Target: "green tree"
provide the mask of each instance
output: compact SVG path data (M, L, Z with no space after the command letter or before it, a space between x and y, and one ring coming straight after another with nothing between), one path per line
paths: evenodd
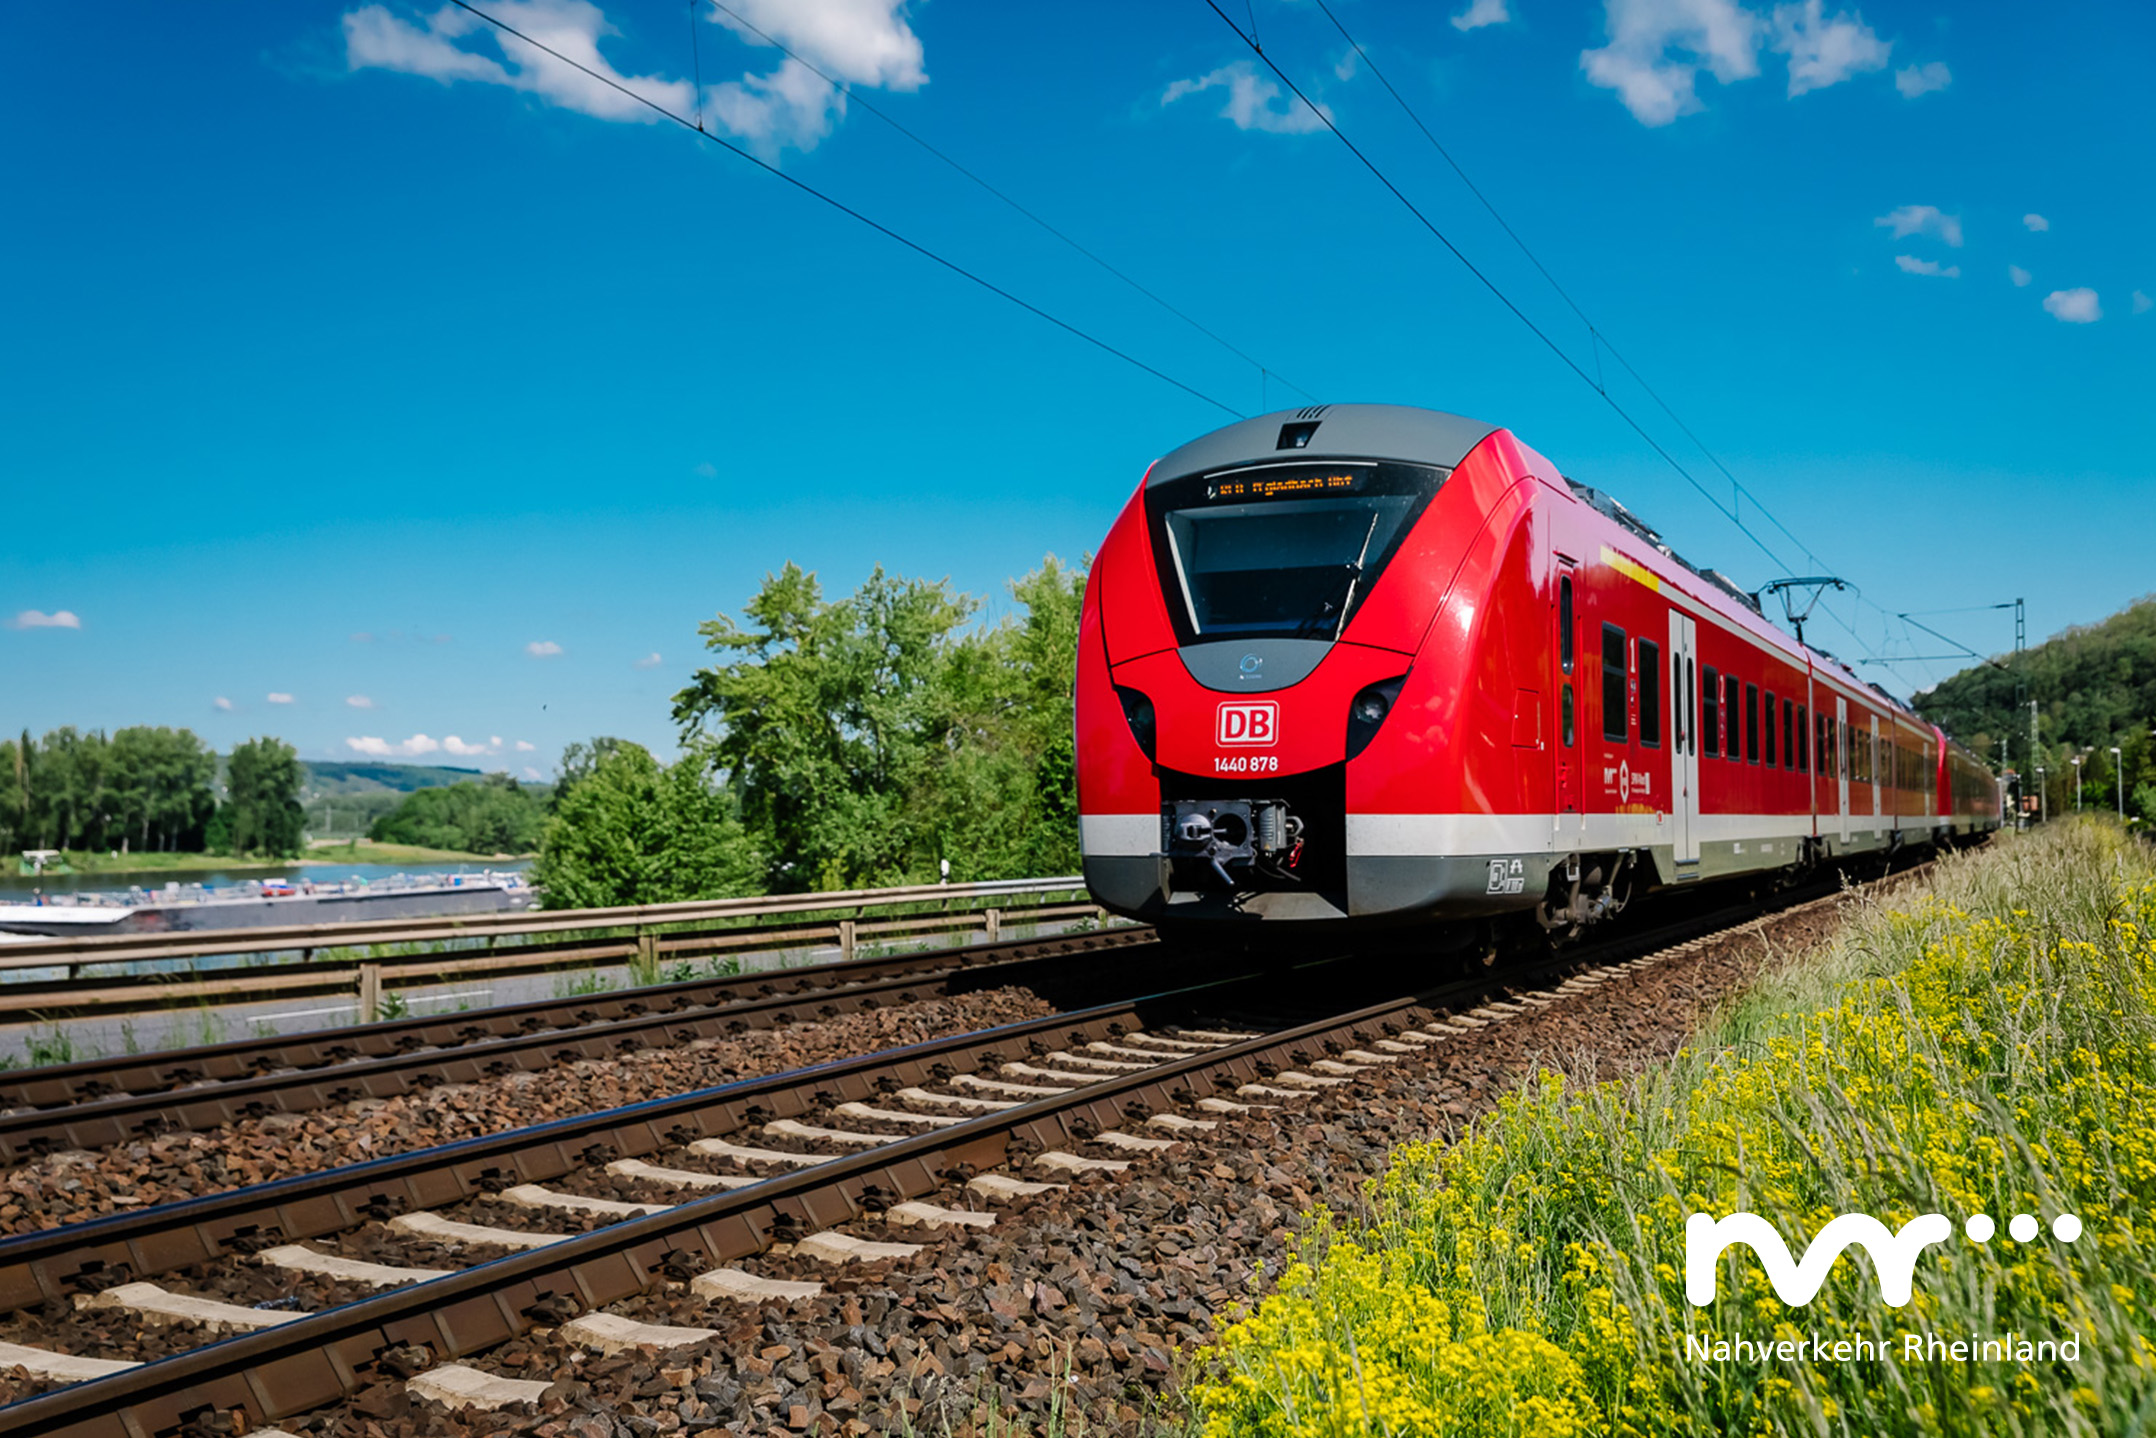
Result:
M485 854L521 854L536 848L545 814L545 803L539 796L525 792L507 773L495 773L478 781L416 791L371 826L369 836L376 841Z
M765 865L743 827L731 796L693 756L663 767L641 746L618 740L560 800L555 814L547 821L531 876L548 908L603 907L721 897L758 892Z
M203 844L203 830L215 806L212 784L215 774L215 758L199 737L184 729L138 726L115 731L109 749L110 810L115 832L106 836L141 850L197 849Z
M745 607L745 625L723 614L699 626L706 645L725 661L698 671L673 704L685 746L726 775L771 865L766 884L776 891L840 888L917 878L925 850L917 810L906 798L929 771L952 723L945 683L954 632L978 606L948 584L888 577L880 566L851 597L827 603L815 577L789 562Z
M917 877L932 877L936 859L949 859L954 877L967 880L1073 873L1078 863L1073 700L1078 628L1086 573L1049 556L1038 570L1010 584L1023 615L959 642L944 682L949 722L938 758L911 801L926 840L925 864L916 864Z
M607 756L629 745L628 741L608 736L600 736L584 742L572 742L565 746L553 791L548 801L549 812L558 810L570 789L587 777Z
M294 857L301 851L303 816L299 795L303 774L294 748L280 740L265 736L235 746L226 762L228 798L226 807L231 847L234 853Z

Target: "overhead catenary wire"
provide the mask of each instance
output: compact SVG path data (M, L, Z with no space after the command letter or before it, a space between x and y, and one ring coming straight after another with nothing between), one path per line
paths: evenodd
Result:
M1816 566L1824 562L1756 493L1747 488L1597 326L1421 118L1324 0L1317 0L1318 8L1445 163L1586 329L1598 371L1592 376L1538 326L1420 210L1255 41L1213 0L1205 3L1296 97L1495 297L1539 338L1641 438L1784 573L1795 572L1743 519L1744 500ZM1610 395L1600 373L1600 355L1605 351L1731 486L1732 501L1726 506ZM1821 609L1863 649L1877 660L1877 651L1828 603ZM1858 589L1853 603L1872 606L1884 620L1889 612L1867 600Z
M722 0L708 0L714 9L727 15L738 25L821 79L836 92L970 182L1155 305L1260 373L1261 380L1277 381L1314 403L1318 397L1258 360L1015 199L869 101L858 89L838 79L757 25Z
M1252 38L1223 10L1217 0L1203 1L1349 152L1494 298L1539 340L1570 371L1597 394L1630 429L1784 572L1791 572L1785 561L1759 536L1746 526L1736 508L1726 505L1671 453L1490 277L1340 128Z
M1119 360L1237 419L1246 417L1243 412L1044 309L740 147L626 85L579 62L465 0L448 0L449 4L621 94L697 136L719 147L952 273Z

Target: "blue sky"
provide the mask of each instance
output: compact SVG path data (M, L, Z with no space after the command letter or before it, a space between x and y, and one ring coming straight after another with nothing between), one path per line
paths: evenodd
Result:
M667 700L699 660L695 626L792 559L844 592L879 564L1000 599L1007 577L1091 550L1151 458L1229 417L970 285L738 159L447 9L295 3L23 10L0 65L8 288L0 303L0 726L188 724L217 745L275 732L315 759L378 753L547 773L564 742L608 732L671 748ZM1863 589L1813 634L1848 657L1939 653L1937 642L1881 617L2028 598L2032 636L2101 617L2149 589L2156 364L2151 7L1892 4L1331 0L1334 11L1587 315L1819 563ZM1755 585L1782 571L1631 432L1277 86L1203 0L1050 7L961 0L730 0L733 9L1292 384L1324 399L1414 402L1495 421L1656 523L1682 552ZM714 10L628 0L478 0L705 121L797 177L1243 413L1302 397L1104 274ZM1588 332L1407 121L1310 0L1223 5L1554 342L1596 373ZM1730 486L1604 354L1611 392L1727 505ZM1926 618L1982 650L2011 643L2007 615ZM1864 669L1904 693L1958 666L1917 661ZM1745 519L1800 573L1814 563L1744 501Z

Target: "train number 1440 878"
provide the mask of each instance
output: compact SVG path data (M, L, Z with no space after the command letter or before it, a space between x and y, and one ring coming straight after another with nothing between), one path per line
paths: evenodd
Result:
M1216 756L1214 763L1215 773L1254 773L1277 772L1280 766L1278 755L1256 754L1252 755Z

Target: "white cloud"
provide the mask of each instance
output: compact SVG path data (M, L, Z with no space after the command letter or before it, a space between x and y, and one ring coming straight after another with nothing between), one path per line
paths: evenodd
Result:
M536 746L529 741L521 740L516 741L514 747L517 752L524 753L535 752Z
M766 44L758 29L824 73L850 86L915 91L927 82L922 43L904 19L905 0L729 0L739 19L715 9L709 17L752 45ZM769 156L785 145L803 151L815 148L845 112L845 97L800 63L789 57L769 74L747 76L709 89L706 103L725 126Z
M267 702L274 705L290 705L295 702L295 698L292 694L284 692L269 692L265 697Z
M1951 247L1960 248L1965 240L1959 215L1947 215L1932 205L1906 205L1874 220L1875 227L1890 228L1895 239L1904 238L1912 234L1931 235L1941 239Z
M441 743L422 733L417 733L407 739L393 743L375 736L347 737L346 745L356 752L375 757L414 757L436 752L443 747Z
M523 772L526 777L533 780L541 780L544 776L538 768L530 765L523 766Z
M455 735L447 735L441 742L441 747L449 754L462 757L484 756L494 753L498 748L498 741L492 744L479 742L468 742Z
M716 465L709 461L699 463L693 467L693 473L702 479L716 479L718 472Z
M650 669L658 667L664 662L659 652L655 651L635 661L633 667L640 669Z
M626 94L499 31L468 13L446 6L413 25L380 5L366 5L343 16L348 69L381 68L419 75L445 83L466 80L499 85L540 96L553 104L603 119L650 122L661 116ZM489 11L505 23L651 102L681 111L693 109L696 97L690 81L620 74L600 53L599 40L619 33L597 6L585 0L495 0Z
M1838 13L1830 19L1824 18L1822 0L1804 0L1800 3L1778 6L1773 13L1773 49L1788 56L1790 98L1838 84L1854 75L1886 68L1891 45L1879 38L1854 12Z
M1452 26L1463 32L1469 32L1482 27L1508 23L1512 19L1506 0L1473 0L1467 10L1451 18Z
M350 707L357 709L372 709L376 707L374 702L370 697L358 694L347 696L345 703Z
M1225 86L1229 94L1220 114L1242 130L1284 134L1306 133L1322 128L1331 112L1321 107L1315 112L1299 100L1285 99L1281 87L1272 80L1258 75L1248 61L1238 61L1201 77L1172 82L1161 95L1163 107L1190 95Z
M1788 95L1795 97L1886 66L1892 43L1880 39L1853 10L1826 17L1821 0L1779 5L1769 15L1756 12L1735 0L1605 0L1606 46L1581 52L1581 67L1592 84L1614 91L1639 122L1658 127L1702 108L1696 92L1698 75L1704 70L1725 86L1759 74L1758 54L1763 44L1789 58Z
M351 641L355 643L376 643L377 636L369 632L354 632L349 636Z
M2050 223L2047 218L2040 214L2034 213L2028 213L2023 216L2023 223L2030 232L2044 232L2050 230Z
M220 711L231 712L234 708L233 702L228 697L218 696L213 701L213 707Z
M35 609L25 609L8 622L8 627L20 630L43 628L60 628L80 630L83 625L78 615L68 610L59 610L49 614Z
M1340 58L1332 68L1335 79L1344 83L1352 80L1359 71L1359 53L1351 46L1343 51Z
M498 735L494 735L489 737L488 743L495 749L500 749L504 742L502 737Z
M526 645L526 651L530 656L540 658L556 657L564 652L562 646L553 641L533 641Z
M738 79L707 87L702 97L709 121L771 157L783 148L812 149L845 113L845 96L808 67L812 64L845 85L913 91L926 83L922 45L902 15L906 0L731 0L739 19L715 8L698 21L722 24L753 47L769 43L756 29L803 57L786 59L768 74L745 73ZM367 4L342 17L348 69L381 68L449 82L472 81L530 93L561 107L607 120L649 122L661 117L636 99L497 30L467 13L446 5L413 23L378 4ZM647 100L687 115L699 99L691 80L621 74L601 53L601 40L621 34L600 7L585 0L496 0L489 8L499 19Z
M2032 277L2030 272L2018 266L2010 265L2008 269L2009 278L2015 287L2026 287L2031 283Z
M1606 0L1606 47L1582 52L1581 65L1591 83L1615 91L1630 112L1643 124L1660 127L1701 108L1695 93L1696 75L1704 68L1724 85L1758 74L1756 55L1762 23L1759 17L1732 0Z
M1925 94L1945 89L1951 84L1952 78L1949 68L1945 63L1935 61L1920 66L1912 65L1897 71L1895 77L1896 88L1905 98L1914 99Z
M1958 266L1942 266L1937 262L1904 255L1896 255L1895 260L1898 267L1906 273L1917 275L1953 278L1960 278L1961 272Z
M2074 323L2093 323L2102 317L2098 294L2092 289L2081 287L2051 292L2043 302L2044 309L2063 322Z
M2131 302L2131 309L2134 314L2148 313L2156 304L2149 295L2138 289L2132 292Z

